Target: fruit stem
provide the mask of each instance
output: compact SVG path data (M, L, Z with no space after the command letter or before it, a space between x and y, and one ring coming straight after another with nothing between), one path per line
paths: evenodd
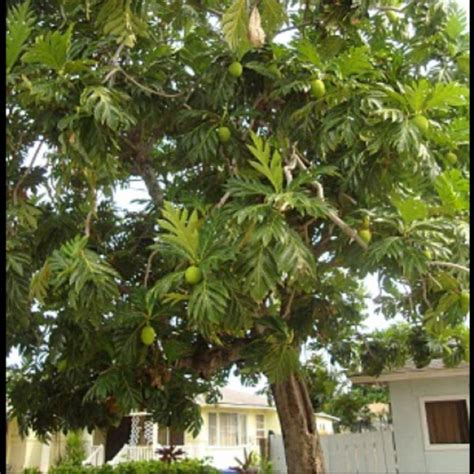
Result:
M224 125L226 121L228 114L228 110L227 106L225 106L223 115L222 116L221 121L221 125Z

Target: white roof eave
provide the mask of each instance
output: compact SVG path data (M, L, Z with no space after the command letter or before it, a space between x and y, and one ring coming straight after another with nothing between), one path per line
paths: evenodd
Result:
M384 383L388 382L419 379L436 378L441 378L457 376L469 376L469 367L460 367L458 368L423 369L415 370L401 370L388 373L383 373L378 376L358 375L348 376L352 383L359 384Z

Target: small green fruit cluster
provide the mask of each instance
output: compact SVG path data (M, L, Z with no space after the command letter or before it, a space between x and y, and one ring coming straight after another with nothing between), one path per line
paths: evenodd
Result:
M240 62L235 61L228 67L228 71L230 75L236 78L240 77L241 76L243 72L243 68Z
M387 12L387 16L389 20L392 24L394 24L398 23L399 19L398 15L393 11L391 10Z
M466 314L469 310L470 308L470 292L467 290L463 290L460 295L460 304L462 309Z
M150 325L147 325L142 329L141 334L141 340L143 344L147 346L151 345L154 341L156 336L156 332L155 331Z
M448 152L445 157L447 162L451 165L455 165L458 160L458 159L456 154L452 152Z
M429 127L429 122L427 118L425 116L421 115L417 115L412 119L412 123L417 127L420 132L425 133L428 131Z
M311 91L313 96L318 99L322 98L326 93L326 90L325 85L323 81L319 79L314 79L311 83Z
M188 267L186 271L185 272L185 279L188 284L195 285L199 283L202 279L202 272L199 267L193 265L193 266Z
M218 129L217 131L219 139L221 143L225 143L229 141L231 137L231 133L229 128L224 126L219 128Z
M369 228L365 229L363 228L358 231L358 233L359 237L367 244L369 244L372 239L372 234Z
M459 57L456 59L458 66L462 72L469 76L470 72L470 55L468 54L464 54Z

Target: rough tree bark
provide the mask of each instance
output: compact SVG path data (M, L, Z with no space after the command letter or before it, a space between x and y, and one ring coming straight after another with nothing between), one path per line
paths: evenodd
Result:
M325 474L323 455L319 437L316 428L314 413L305 382L300 376L295 374L290 377L284 382L272 384L271 388L276 405L283 436L288 474Z

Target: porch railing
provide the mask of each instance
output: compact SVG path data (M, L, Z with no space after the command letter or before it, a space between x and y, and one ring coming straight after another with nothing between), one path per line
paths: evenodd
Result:
M229 447L225 446L212 447L204 445L190 445L176 446L185 452L184 457L191 458L210 458L212 463L220 468L227 468L231 465L236 465L235 456L242 460L244 452L244 448L249 452L252 450L258 452L258 446L249 444L244 446L233 446ZM148 446L130 446L126 444L108 464L114 465L125 462L132 461L141 461L159 459L159 454L156 452L162 445Z
M127 455L130 461L144 461L153 460L154 458L153 446L128 446L128 450Z
M124 444L120 451L115 455L113 459L107 462L107 464L114 465L124 462L126 462L130 460L128 456L130 446L128 444Z
M90 450L90 454L88 456L82 463L82 465L96 466L100 466L104 464L104 446L102 445L99 445L95 446L91 446Z

